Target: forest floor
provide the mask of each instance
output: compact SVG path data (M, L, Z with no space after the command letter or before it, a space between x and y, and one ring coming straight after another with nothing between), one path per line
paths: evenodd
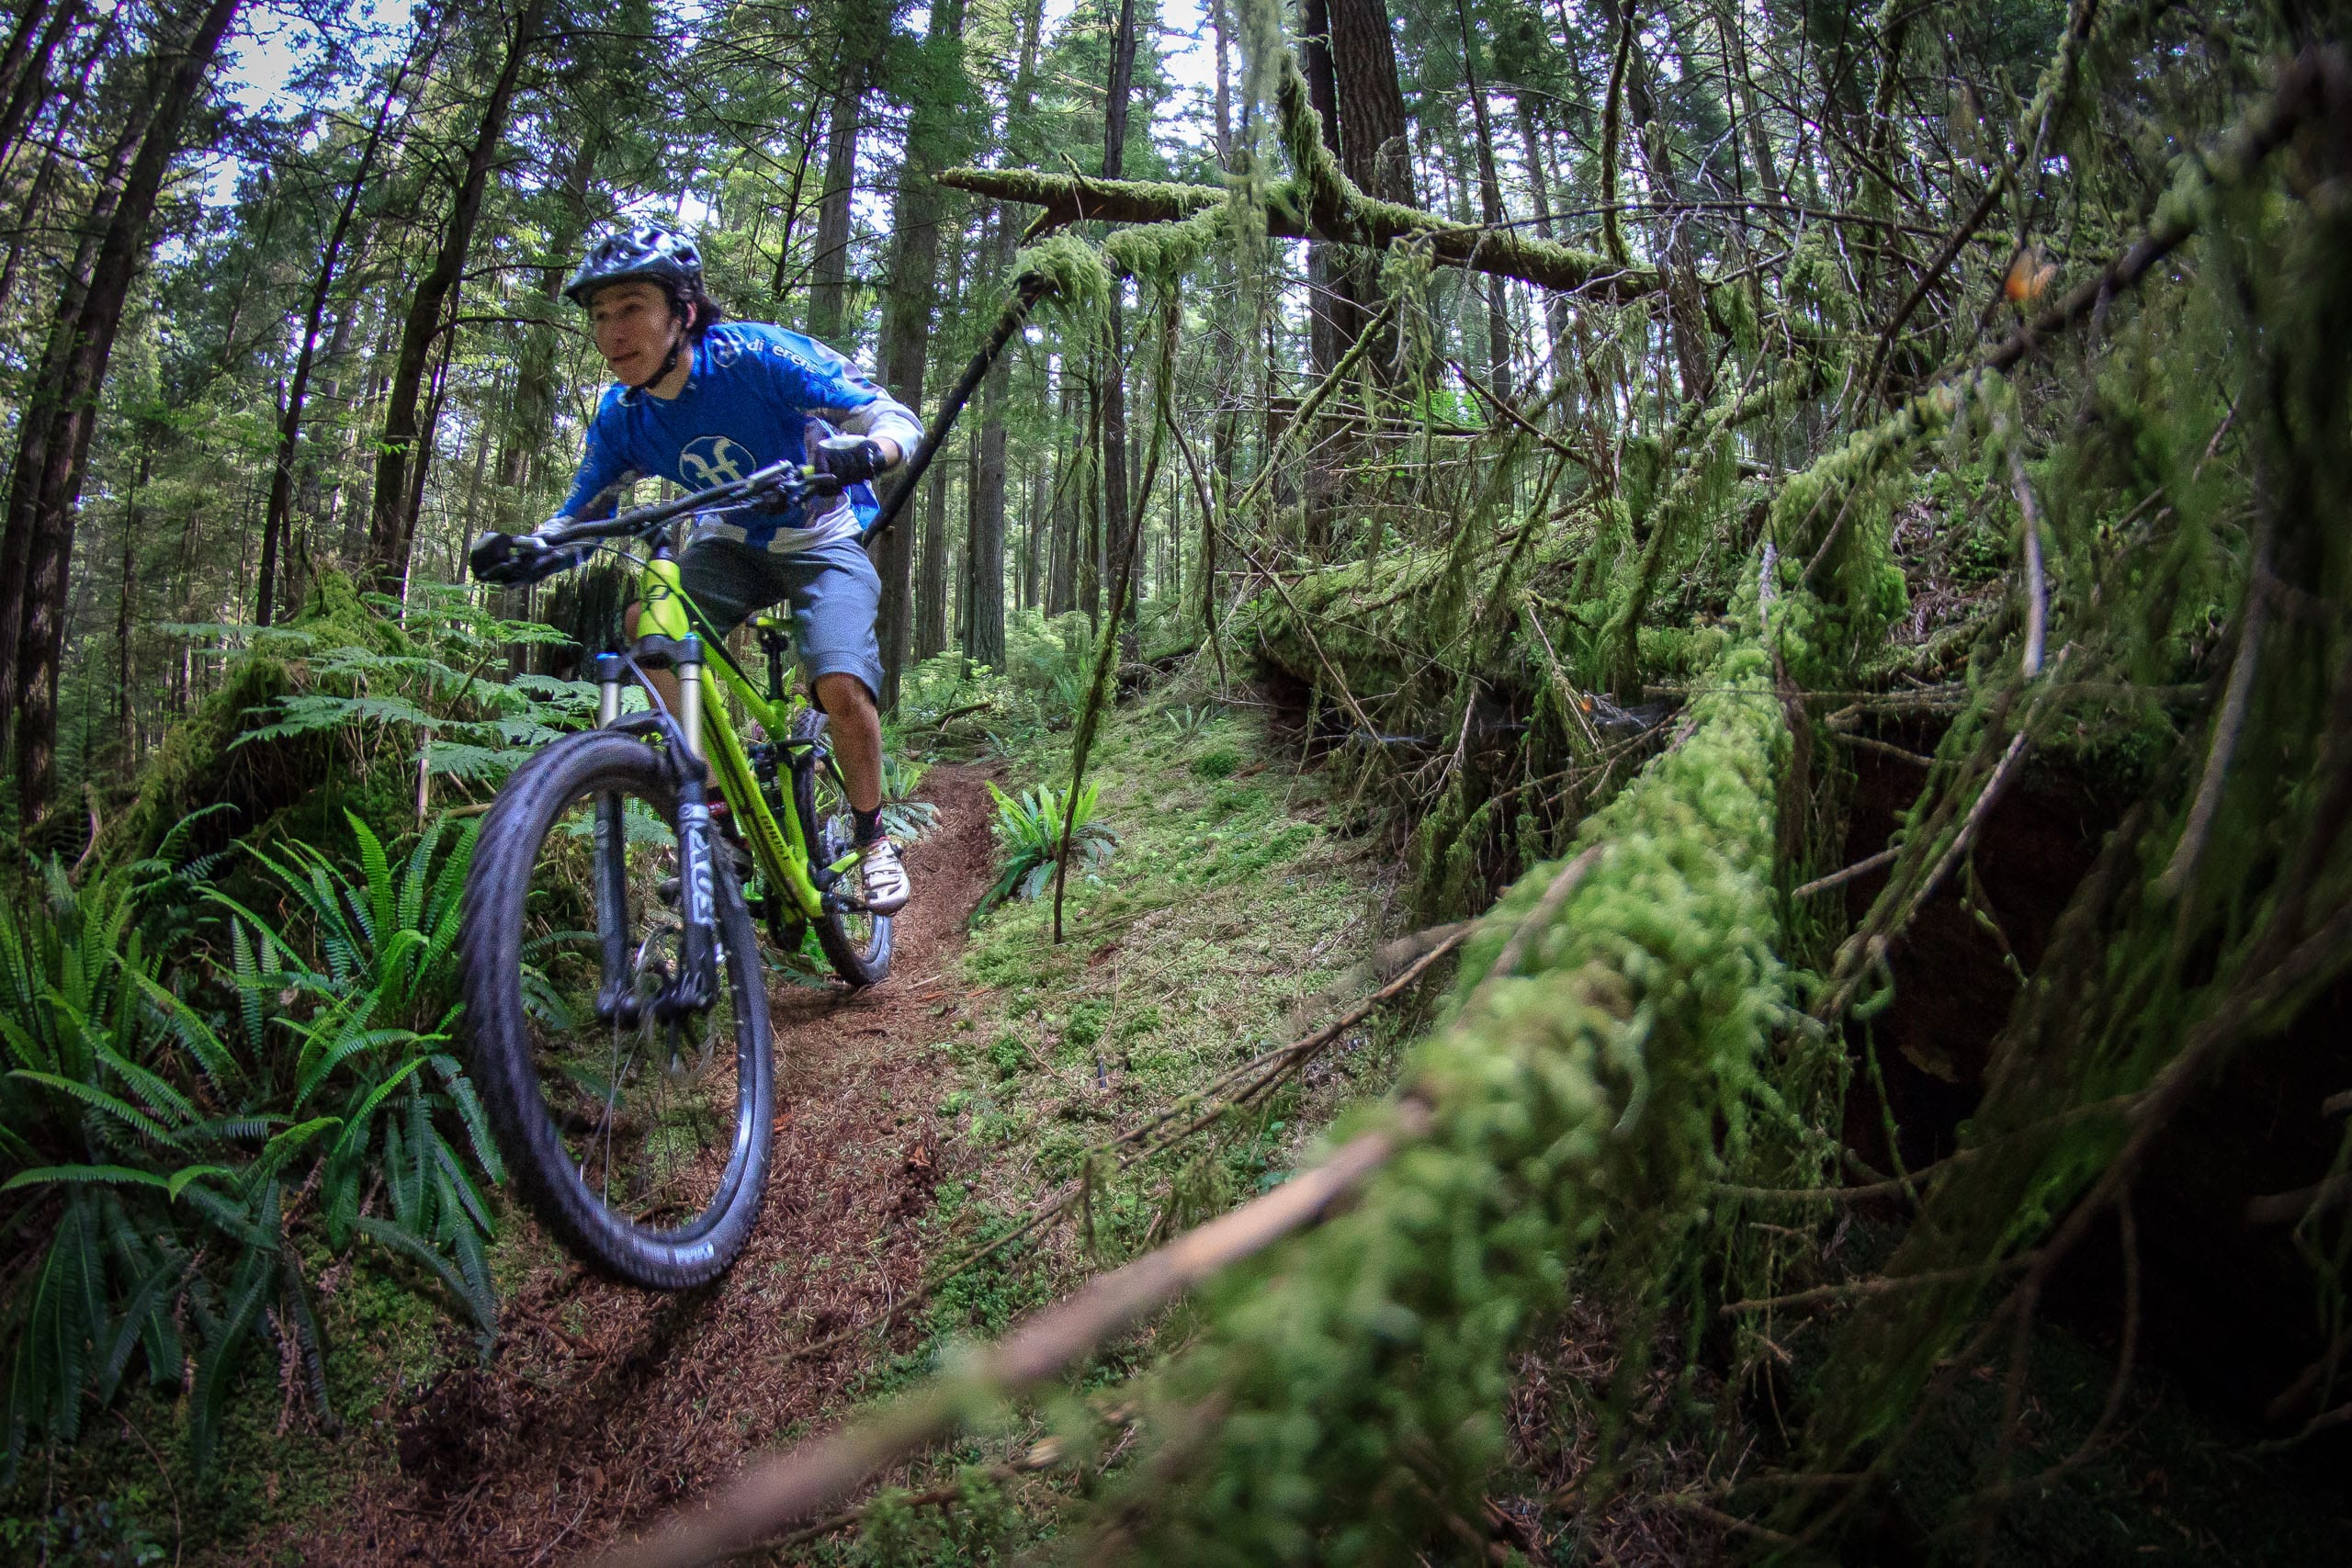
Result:
M1343 1035L1289 1088L1161 1158L1100 1183L1082 1217L963 1267L1076 1180L1093 1151L1243 1061L1303 1034L1397 968L1403 857L1267 708L1206 700L1181 682L1111 715L1090 767L1115 852L1069 886L1067 942L1052 942L1050 897L970 916L999 870L989 790L1068 777L1068 734L985 745L993 761L937 761L917 791L940 815L910 856L919 898L899 923L893 978L864 995L779 980L772 991L781 1053L774 1176L755 1236L728 1275L702 1291L665 1296L611 1285L572 1264L516 1209L501 1216L501 1336L488 1359L425 1281L368 1252L319 1276L338 1435L317 1431L294 1391L259 1366L246 1378L214 1472L192 1479L153 1395L127 1403L121 1427L42 1482L43 1511L83 1530L74 1562L555 1564L573 1560L727 1481L743 1465L929 1373L956 1340L990 1336L1083 1278L1287 1174L1348 1100L1391 1086L1403 1045L1427 1023L1443 973ZM1710 1481L1704 1454L1670 1418L1696 1397L1731 1421L1755 1415L1663 1338L1634 1405L1627 1489L1597 1515L1563 1504L1592 1466L1616 1337L1600 1296L1585 1294L1515 1360L1511 1463L1487 1505L1497 1540L1539 1560L1577 1548L1629 1564L1715 1562L1729 1545L1721 1519L1683 1505ZM2109 1444L2001 1529L1996 1562L2343 1562L2344 1524L2304 1480L2244 1460L2254 1434L2206 1423L2149 1367ZM771 1553L769 1562L975 1560L1051 1531L1071 1480L1050 1472L1018 1478L996 1505L919 1521L913 1557L847 1530ZM1862 1561L1920 1561L1925 1527L1956 1512L1995 1421L1988 1382L1902 1483L1914 1507ZM2114 1348L2053 1326L2039 1337L2052 1371L2024 1450L2055 1461L2087 1441L2108 1390ZM922 1490L1020 1452L1038 1433L1020 1416L878 1478ZM1102 1353L1084 1386L1134 1372L1188 1322L1183 1311ZM968 726L949 756L983 749ZM1802 1361L1820 1342L1789 1339Z
M395 1418L397 1466L364 1472L336 1507L336 1532L322 1540L313 1520L290 1523L261 1553L331 1564L560 1561L633 1520L726 1477L743 1456L841 1405L867 1363L868 1347L847 1328L875 1322L921 1283L925 1254L912 1222L930 1209L940 1157L933 1106L954 1067L934 1043L954 1028L957 988L948 980L970 912L993 876L989 801L981 768L939 766L925 782L939 821L907 858L920 897L898 923L893 976L863 994L779 985L771 995L780 1056L773 1173L762 1218L743 1254L717 1283L671 1296L610 1283L548 1249L507 1290L498 1354L485 1366L467 1358L453 1363Z
M742 1465L927 1372L952 1340L997 1334L1020 1314L1190 1217L1173 1194L1216 1205L1282 1178L1347 1097L1384 1087L1420 1006L1408 1000L1350 1031L1300 1083L1178 1154L1191 1165L1150 1164L1097 1193L1089 1221L956 1269L1073 1179L1091 1148L1361 993L1397 897L1394 844L1325 825L1346 811L1250 704L1182 710L1148 701L1110 718L1089 771L1119 845L1104 866L1069 880L1067 942L1050 942L1050 896L969 919L997 871L989 782L1021 785L1067 776L1069 735L1043 735L992 762L937 762L916 793L938 807L938 821L908 857L918 897L899 924L893 977L863 995L780 983L771 989L781 1051L774 1177L752 1241L721 1280L669 1297L609 1284L571 1262L512 1210L493 1260L503 1288L499 1342L486 1361L455 1321L409 1315L362 1327L356 1298L325 1303L344 1436L331 1441L288 1427L276 1390L256 1390L243 1456L228 1462L241 1505L197 1507L185 1533L188 1562L561 1563L724 1482ZM919 1485L1027 1439L1015 1430L954 1444L888 1478ZM1033 1478L1019 1502L1031 1533L1051 1513L1053 1478ZM774 1560L859 1560L854 1535ZM1146 1335L1104 1358L1131 1368L1149 1350Z

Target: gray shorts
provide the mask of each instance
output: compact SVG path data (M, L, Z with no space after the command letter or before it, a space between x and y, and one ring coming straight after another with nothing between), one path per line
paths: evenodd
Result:
M841 672L857 676L878 703L883 673L876 626L881 591L879 575L854 536L843 536L790 554L776 554L726 538L705 539L690 545L680 558L681 585L718 635L729 633L761 609L789 601L800 660L810 679Z

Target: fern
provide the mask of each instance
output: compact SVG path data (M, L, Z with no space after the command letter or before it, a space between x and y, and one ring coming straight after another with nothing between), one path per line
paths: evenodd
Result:
M29 1237L32 1264L16 1276L0 1314L8 1472L34 1440L72 1443L92 1404L104 1407L143 1353L153 1382L177 1382L186 1359L181 1324L194 1325L198 1374L186 1392L191 1459L208 1464L251 1343L275 1312L278 1347L327 1420L322 1346L297 1254L284 1244L284 1192L316 1182L316 1222L338 1250L370 1232L362 1197L380 1175L405 1251L429 1256L466 1316L487 1329L496 1312L485 1247L495 1219L489 1190L503 1178L480 1100L446 1042L458 1000L455 946L475 829L438 823L398 847L353 818L353 866L300 841L245 853L284 897L238 900L203 883L220 857L175 865L175 840L149 861L76 890L52 867L26 913L0 907L0 1234ZM148 952L138 921L151 896L175 931L206 919L227 926L226 940L183 945L187 965L171 975Z
M1069 856L1091 872L1106 863L1117 845L1117 834L1106 825L1094 820L1099 787L1091 780L1080 787L1074 813L1070 811L1068 793L1040 784L1019 795L1009 795L991 784L989 787L998 807L994 829L1005 860L999 877L974 911L975 921L1009 897L1035 898L1048 884L1059 861L1064 818L1069 816Z

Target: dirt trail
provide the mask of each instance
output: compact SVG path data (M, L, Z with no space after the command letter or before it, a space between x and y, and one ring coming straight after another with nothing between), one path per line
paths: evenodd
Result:
M930 1046L954 1029L962 998L946 971L992 868L982 770L935 766L923 791L940 808L938 828L908 855L918 899L899 923L893 978L862 996L780 986L772 996L781 1057L774 1174L758 1229L730 1272L709 1288L668 1297L610 1284L569 1263L538 1269L504 1303L499 1352L487 1369L465 1359L416 1398L347 1416L392 1422L398 1432L399 1472L358 1478L336 1539L288 1539L306 1561L343 1564L559 1562L730 1474L745 1452L838 1405L868 1359L861 1336L805 1359L791 1352L873 1320L920 1283L923 1259L910 1218L925 1211L940 1164L933 1111L950 1073L945 1056Z

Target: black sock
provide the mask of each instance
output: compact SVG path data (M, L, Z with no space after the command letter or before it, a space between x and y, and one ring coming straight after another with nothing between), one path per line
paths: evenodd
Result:
M884 836L880 822L880 808L870 811L853 809L857 841L860 845L870 844Z

